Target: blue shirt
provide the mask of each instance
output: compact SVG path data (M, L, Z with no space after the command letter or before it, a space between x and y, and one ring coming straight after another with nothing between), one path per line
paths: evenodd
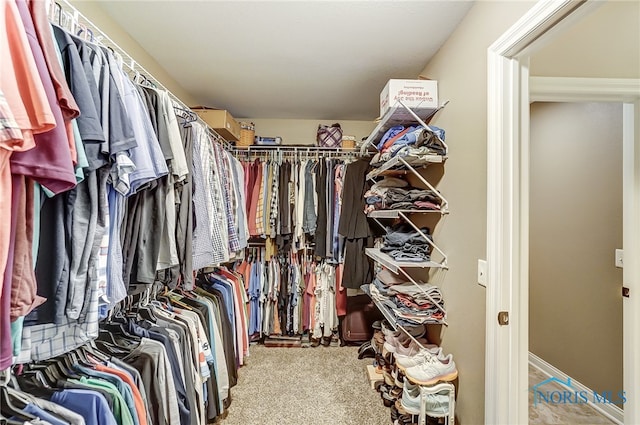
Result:
M48 412L42 409L35 405L30 403L25 406L24 411L33 415L53 425L68 425L68 423L59 419L59 418L54 416Z
M51 401L79 414L84 418L87 424L114 425L118 424L113 414L110 410L107 402L103 395L95 391L85 390L69 389L54 393L51 398Z
M135 425L139 425L140 423L135 404L132 391L128 384L119 377L105 372L99 371L78 365L75 367L84 374L94 377L101 378L114 385L122 397L133 419Z
M209 281L213 284L212 288L219 290L222 294L224 303L226 307L228 319L231 324L232 329L236 330L235 321L235 308L233 294L233 289L229 283L223 280L218 276L212 276Z

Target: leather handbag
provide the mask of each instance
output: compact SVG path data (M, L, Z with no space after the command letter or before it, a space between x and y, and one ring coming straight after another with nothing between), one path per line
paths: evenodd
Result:
M323 147L341 147L343 133L341 127L339 123L335 123L330 126L319 124L317 132L317 142L318 146Z

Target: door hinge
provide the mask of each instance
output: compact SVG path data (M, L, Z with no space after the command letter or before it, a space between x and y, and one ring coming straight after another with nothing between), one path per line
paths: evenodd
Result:
M509 324L509 313L506 311L502 311L498 313L498 322L499 324L504 326Z
M629 288L623 286L622 289L622 296L628 298L629 298Z

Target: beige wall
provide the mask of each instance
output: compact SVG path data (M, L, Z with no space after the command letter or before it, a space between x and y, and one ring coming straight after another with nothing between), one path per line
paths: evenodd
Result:
M578 381L597 391L623 391L622 349L622 270L614 267L614 250L622 247L622 104L536 103L531 105L530 266L530 351Z
M631 78L640 78L640 2L636 0L629 1L608 1L576 24L554 39L552 43L534 54L530 63L531 75L544 76Z
M439 187L450 202L451 214L439 223L436 235L438 244L448 253L450 269L441 283L447 305L449 327L443 329L443 348L454 355L460 371L457 416L462 425L483 423L484 413L485 290L476 283L476 259L485 257L486 233L486 65L487 47L494 41L533 5L534 1L477 1L452 35L420 74L438 80L441 100L449 99L451 103L433 119L433 124L446 128L451 157L446 166L446 173ZM637 14L635 10L623 16L624 26L615 22L607 24L601 31L612 31L626 43L618 49L617 42L606 41L612 33L601 33L583 44L599 45L607 55L619 52L630 57L616 57L614 62L607 62L590 50L570 61L560 61L579 44L592 38L589 26L574 36L566 35L565 47L554 47L555 43L540 51L531 61L532 75L611 76L619 72L627 76L638 76L637 43L638 38ZM196 103L139 45L101 11L99 6L90 2L72 0L75 6L187 104ZM318 120L274 120L254 119L258 135L284 137L285 144L314 143ZM345 134L353 134L359 139L369 134L373 123L342 121ZM591 18L592 25L603 27L597 18ZM576 66L565 66L563 62L575 62Z
M195 106L197 102L194 97L188 94L139 44L124 31L122 27L110 18L99 5L98 2L82 0L69 0L72 5L137 62L142 66L156 79L188 106ZM126 8L126 3L121 6Z
M249 121L255 123L256 132L256 136L271 137L279 136L283 138L283 144L289 144L304 145L315 144L317 128L319 124L331 125L336 122L340 123L343 130L343 134L356 136L357 141L369 135L375 126L373 121L323 120L279 119L243 118L239 121Z
M486 243L486 66L487 47L531 7L535 2L505 2L481 1L476 3L446 43L429 63L421 74L438 80L441 100L448 99L452 101L432 122L446 129L451 153L440 188L450 203L451 214L439 226L436 240L449 256L450 268L442 285L447 306L449 327L443 331L443 348L453 353L459 368L459 392L457 408L458 418L462 424L482 423L484 412L484 386L485 290L476 283L476 260L485 257ZM628 2L608 2L534 55L531 60L531 75L551 76L613 77L640 78L639 60L640 44L638 24L640 2ZM605 385L620 388L621 379L619 375ZM590 335L589 341L598 341L599 335ZM612 284L617 295L620 288ZM612 251L607 257L612 261ZM584 383L590 385L588 378Z
M450 100L450 104L433 119L432 123L445 129L450 152L440 188L449 201L451 213L438 226L435 240L448 255L450 267L441 285L447 306L449 326L443 329L443 349L453 354L459 370L459 384L456 411L460 423L467 425L484 423L485 289L476 283L477 259L485 258L486 246L486 196L487 48L532 6L534 2L508 2L482 1L475 4L456 30L426 67L421 74L438 80L440 100Z

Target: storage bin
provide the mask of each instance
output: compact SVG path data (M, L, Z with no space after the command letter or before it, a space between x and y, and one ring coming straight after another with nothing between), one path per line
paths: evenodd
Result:
M190 108L195 112L212 128L223 138L228 141L233 142L239 140L240 134L240 127L238 123L228 111L216 109L200 106Z
M254 144L255 132L255 124L250 122L240 122L240 136L239 140L236 145L236 146L241 148L250 146Z
M356 144L356 140L355 136L343 136L342 138L341 147L344 149L354 149Z

